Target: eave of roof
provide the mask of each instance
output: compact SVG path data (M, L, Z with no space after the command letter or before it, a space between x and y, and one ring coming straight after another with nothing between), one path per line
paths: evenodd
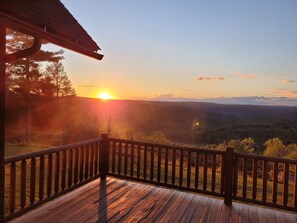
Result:
M71 14L59 0L12 0L10 1L6 0L0 3L0 24L1 24L7 27L32 36L44 39L52 43L79 53L101 60L104 56L96 52L101 49Z

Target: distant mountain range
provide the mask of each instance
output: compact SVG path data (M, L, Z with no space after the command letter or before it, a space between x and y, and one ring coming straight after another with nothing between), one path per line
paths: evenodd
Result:
M208 98L203 99L183 98L175 97L168 95L163 95L165 96L156 97L149 100L154 101L166 101L175 102L173 101L182 102L208 102L221 104L240 105L261 105L280 106L297 106L297 98L277 97L260 97L256 96L246 97L230 97Z

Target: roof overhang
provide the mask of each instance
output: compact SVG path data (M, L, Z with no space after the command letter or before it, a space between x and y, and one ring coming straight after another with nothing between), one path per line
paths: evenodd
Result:
M101 49L80 25L77 21L59 0L4 0L0 5L0 24L17 31L39 38L43 39L54 44L93 58L100 60L104 57L96 51Z

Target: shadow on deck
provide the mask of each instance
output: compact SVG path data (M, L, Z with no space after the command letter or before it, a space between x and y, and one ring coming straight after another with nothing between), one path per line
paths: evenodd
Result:
M259 222L276 222L297 223L297 214L294 214L246 204L234 202L231 207L225 206L223 200L196 194L169 189L108 177L105 182L98 179L91 182L67 194L47 203L23 216L11 221L15 223L38 222L120 222L220 222L250 222L254 223Z

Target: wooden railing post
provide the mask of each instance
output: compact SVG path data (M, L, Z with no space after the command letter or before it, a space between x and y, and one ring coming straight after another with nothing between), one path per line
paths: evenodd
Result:
M0 222L4 222L4 206L5 182L4 184L5 176L5 166L4 161L5 141L5 95L6 65L5 61L6 51L6 27L2 25L0 25Z
M233 172L233 159L234 149L231 147L227 147L226 150L226 152L224 156L225 167L224 176L224 182L225 188L224 201L225 205L229 205L228 206L232 205L232 198L233 182L232 178Z
M105 180L106 178L106 174L108 173L109 165L109 145L108 136L107 134L103 134L102 133L101 138L99 145L99 171L101 180Z

